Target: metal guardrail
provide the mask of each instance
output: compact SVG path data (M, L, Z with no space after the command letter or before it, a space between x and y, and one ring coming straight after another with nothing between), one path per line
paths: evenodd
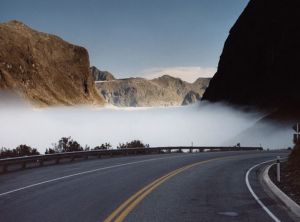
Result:
M173 151L182 152L182 150L189 150L190 153L195 150L199 152L210 151L246 151L263 150L263 147L185 147L164 147L142 148L114 149L108 150L99 150L85 151L69 152L50 154L29 156L10 158L0 159L0 169L2 168L0 173L4 173L8 171L33 167L35 167L53 164L58 164L61 162L72 162L76 159L87 159L91 157L97 158L106 157L118 156L131 155L148 154L169 153Z

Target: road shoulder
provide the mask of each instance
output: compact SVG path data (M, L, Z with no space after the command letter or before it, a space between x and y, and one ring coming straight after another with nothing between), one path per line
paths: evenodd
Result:
M300 206L287 195L273 183L269 176L269 171L271 167L273 164L267 166L263 169L261 177L262 177L262 181L266 189L267 188L270 192L267 193L271 193L273 197L274 197L278 200L285 205L285 206L293 215L298 220L300 220Z

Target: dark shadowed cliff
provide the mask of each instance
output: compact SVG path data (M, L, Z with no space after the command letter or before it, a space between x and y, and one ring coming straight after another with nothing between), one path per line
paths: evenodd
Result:
M251 0L246 8L230 31L228 38L225 43L224 48L219 63L218 69L202 99L214 102L219 101L224 101L239 105L249 105L264 109L279 110L274 116L281 116L288 117L298 115L300 104L300 4L300 0Z
M94 82L89 72L89 58L87 50L84 48L70 44L56 36L36 31L17 21L11 21L11 22L0 24L0 89L16 91L24 98L39 106L56 105L95 104L100 104L104 103L102 98L96 93Z

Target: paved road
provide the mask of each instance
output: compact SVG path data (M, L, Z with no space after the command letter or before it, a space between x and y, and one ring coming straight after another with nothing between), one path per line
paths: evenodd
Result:
M26 222L68 221L73 222L79 221L90 222L103 221L114 212L116 212L116 221L160 221L164 222L189 221L256 221L269 222L274 221L262 208L251 195L245 183L245 175L248 169L258 163L275 158L278 154L274 153L248 152L216 152L212 153L178 154L153 155L115 158L80 162L39 168L11 173L0 176L0 222L15 222L19 221ZM259 168L255 168L249 175L250 183L254 191L262 200L265 205L282 221L293 221L284 208L268 196L258 181ZM133 200L123 207L118 207L134 195ZM136 193L144 188L143 192Z

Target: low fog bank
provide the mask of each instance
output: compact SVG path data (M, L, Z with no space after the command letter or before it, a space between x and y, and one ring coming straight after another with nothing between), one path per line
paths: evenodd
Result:
M282 125L270 122L258 121L251 127L243 131L236 136L230 139L223 144L226 145L230 145L236 141L240 141L242 145L260 145L266 149L280 149L284 148L293 147L293 131L291 125Z
M234 145L240 142L242 146L262 146L268 148L278 148L291 146L292 138L292 131L288 128L281 127L270 124L257 123L264 115L253 112L242 112L222 104L212 104L204 103L181 107L159 108L128 108L124 109L118 108L72 107L45 108L41 109L33 108L19 101L13 103L0 99L0 147L13 148L21 144L26 144L37 149L44 154L45 149L50 147L62 137L70 136L77 141L83 146L87 144L92 148L106 142L110 142L114 148L121 142L127 142L134 139L138 139L153 146L189 146L193 143L194 146L205 146Z

